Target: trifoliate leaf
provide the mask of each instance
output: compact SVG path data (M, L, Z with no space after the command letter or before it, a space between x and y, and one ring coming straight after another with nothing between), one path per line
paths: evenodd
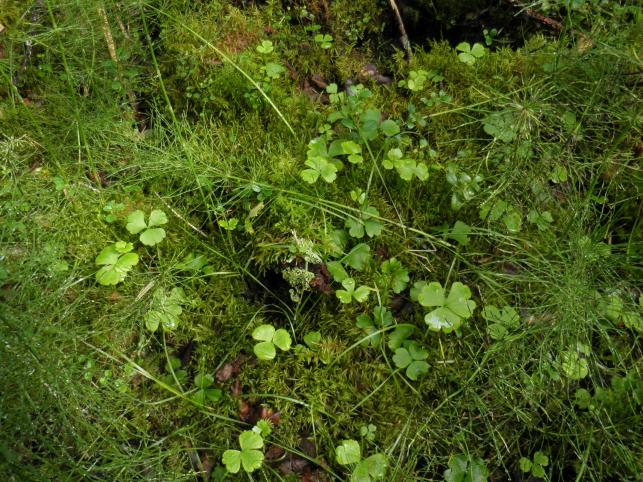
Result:
M446 301L445 306L461 318L468 318L472 315L476 305L474 301L469 299L471 296L471 290L466 286L459 282L454 282L451 287L451 289Z
M132 267L138 264L139 258L136 253L127 253L119 256L115 263L103 266L96 274L96 278L99 283L103 285L115 285L123 281ZM109 257L109 260L113 260L113 257ZM104 261L107 259L103 259L100 261Z
M252 431L245 431L240 434L239 439L239 443L242 450L261 449L264 443L262 436Z
M211 386L214 382L214 378L211 374L199 373L194 378L194 385L198 388L205 389Z
M413 359L409 352L406 348L398 348L395 353L392 359L395 364L398 368L404 368L412 363Z
M521 457L519 461L519 465L520 469L523 473L527 473L531 472L532 467L532 463L531 460L525 457Z
M429 367L428 363L424 361L414 361L408 365L405 372L406 376L411 380L416 381L423 375L427 374Z
M546 467L549 463L549 461L548 456L543 453L544 452L537 451L534 455L533 459L535 463L544 467Z

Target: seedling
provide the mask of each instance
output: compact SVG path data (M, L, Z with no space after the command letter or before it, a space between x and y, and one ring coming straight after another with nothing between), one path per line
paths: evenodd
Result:
M356 326L361 329L368 339L364 341L364 344L369 344L372 346L378 346L380 343L382 338L382 334L378 333L381 329L391 325L394 321L392 313L387 308L380 306L373 308L373 319L367 314L362 314L357 317Z
M531 475L537 478L544 478L546 475L544 467L548 466L549 460L547 456L542 452L538 451L534 453L533 460L525 457L522 457L519 462L521 472L528 474L531 473Z
M384 225L377 219L379 216L379 211L374 207L364 203L359 214L359 218L353 217L348 217L345 221L345 226L348 230L350 236L360 239L364 237L365 233L369 237L379 236L381 233Z
M500 309L493 305L484 306L482 313L483 318L488 321L487 332L494 340L500 340L506 337L509 332L520 325L520 317L514 308L510 306L505 306L504 308Z
M416 176L420 181L424 181L428 179L428 167L422 162L417 162L413 159L405 158L403 152L398 148L394 148L388 151L387 156L382 162L383 167L388 170L395 168L401 178L406 181L410 181Z
M533 209L528 213L527 218L528 222L536 225L539 231L545 231L549 229L550 225L553 221L553 217L549 211L543 211L541 212Z
M264 40L256 47L256 51L261 54L267 55L274 51L274 47L272 41L268 40Z
M126 229L132 234L136 234L141 233L139 239L145 246L153 246L161 242L167 236L164 228L154 227L166 224L168 221L166 214L161 210L154 210L150 213L147 224L145 221L145 215L143 211L137 210L128 215Z
M375 439L375 434L377 430L376 426L372 424L367 424L369 425L362 425L360 428L360 434L362 438L369 442L373 442Z
M352 440L343 440L339 446L335 449L337 464L354 467L350 479L351 482L368 482L376 480L383 480L386 475L386 470L388 465L388 461L386 455L379 453L372 455L362 460L361 449L358 441Z
M393 357L393 361L399 369L406 369L405 373L408 378L416 382L420 377L428 372L429 365L425 360L428 356L428 352L415 341L404 341L403 347L396 349Z
M482 176L478 175L472 177L467 173L462 170L454 163L447 163L446 180L453 188L453 193L451 199L451 208L456 211L460 209L466 202L472 199L480 190L480 183L483 181Z
M504 143L508 143L517 138L518 128L515 116L513 112L503 111L505 112L495 112L487 116L483 121L483 128L486 133L496 139Z
M567 171L562 165L557 165L551 170L549 179L556 184L564 183L568 180L568 176Z
M479 211L479 215L482 220L487 220L494 222L501 219L508 232L512 233L516 233L520 232L522 225L522 215L515 207L502 200L498 200L494 202L488 202L484 204Z
M199 373L194 377L194 384L197 389L198 390L191 395L191 399L200 405L205 405L206 401L216 402L222 397L222 390L215 388L211 388L214 383L214 378L211 374Z
M488 47L492 45L494 40L498 33L497 29L495 28L491 28L493 29L485 29L483 30L483 34L485 39L485 43Z
M139 258L136 253L132 253L133 247L132 243L128 243L123 241L117 241L117 242L104 248L95 259L96 266L102 266L95 275L98 282L102 285L115 285L123 281L132 267L138 264Z
M448 464L449 469L444 472L445 482L486 482L488 479L489 471L483 459L462 454L458 454L450 457Z
M380 268L381 274L377 279L377 283L385 293L389 288L396 294L398 294L405 290L410 279L408 271L400 261L399 261L394 257L383 262Z
M239 221L238 219L233 217L234 218L226 219L228 220L222 219L218 220L217 223L221 228L227 231L232 231L236 229L238 225Z
M366 301L370 293L370 288L366 286L362 285L356 288L355 280L351 278L347 278L342 281L343 290L337 290L336 295L342 304L348 304L352 302L353 299L360 303L362 303Z
M560 366L563 374L572 380L579 380L585 378L589 373L589 367L587 359L585 357L581 357L580 354L587 355L590 353L590 348L581 343L577 343L576 349L569 349L563 352L560 357Z
M432 331L448 333L455 330L458 333L463 321L471 317L476 306L475 301L471 300L471 291L467 286L459 282L454 282L447 297L446 291L439 282L433 282L429 283L422 281L415 283L411 291L411 298L425 307L438 307L425 315L425 322Z
M144 315L145 326L149 331L154 332L161 326L166 331L173 331L178 327L182 310L182 306L186 301L185 294L181 288L173 288L168 295L163 289L159 289L154 292L150 310Z
M255 328L252 334L252 338L259 341L254 347L253 350L257 357L261 360L271 360L275 358L276 354L276 347L283 351L287 351L290 349L292 341L288 332L284 329L275 329L272 325L264 324Z
M480 58L484 57L486 51L483 45L479 43L474 43L473 47L467 42L462 42L456 46L456 51L459 51L458 57L460 61L470 66L474 65Z
M430 81L436 83L445 79L438 71L434 70L427 71L423 70L412 71L409 72L409 79L398 81L398 86L405 88L414 92L420 91L424 89L427 81Z
M314 41L318 44L319 44L322 49L327 49L331 48L333 42L333 38L331 35L327 34L323 34L319 33L314 36Z
M188 376L187 371L181 368L181 361L178 357L170 356L169 361L165 363L164 369L165 373L161 378L161 381L167 385L174 386L177 382L182 385L187 382Z
M240 450L234 450L228 449L223 453L222 462L225 466L227 471L234 474L238 473L242 466L245 472L250 473L260 468L263 462L264 455L261 450L264 445L263 437L259 433L249 430L241 433L239 437L239 442Z
M343 163L334 156L345 154L340 141L336 141L332 143L329 150L323 137L319 137L310 141L308 145L307 158L304 164L310 168L300 171L300 175L304 181L313 184L321 177L326 183L331 183L336 179L338 170L343 169Z

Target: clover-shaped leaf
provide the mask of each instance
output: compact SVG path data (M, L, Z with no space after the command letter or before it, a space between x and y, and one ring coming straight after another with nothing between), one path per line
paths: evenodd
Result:
M419 162L419 163L411 159L405 158L400 148L394 148L388 151L387 156L382 162L383 167L386 169L391 169L395 168L401 178L406 181L411 181L415 177L422 181L428 180L428 168L425 163Z
M186 302L184 293L181 288L173 288L168 295L163 289L155 291L150 309L144 316L146 328L152 332L156 331L160 325L166 331L172 331L178 327L180 320L179 316L182 314L182 304Z
M579 380L585 378L589 372L587 359L580 357L576 350L566 350L561 354L560 362L563 373L569 378L573 380Z
M509 330L519 327L520 321L520 317L516 310L510 306L505 306L504 308L500 309L493 305L488 305L483 309L482 316L491 324L487 327L487 331L491 337L496 340L500 340L506 336Z
M128 215L126 229L132 234L136 234L141 233L139 239L145 246L153 246L159 243L166 237L165 229L156 227L167 223L168 219L165 213L161 210L152 210L146 224L143 211L137 210Z
M402 325L396 327L389 336L388 347L392 350L396 350L401 347L404 341L412 334L415 329L415 327L411 325Z
M370 289L366 286L362 285L356 288L355 287L355 280L351 278L347 278L342 281L343 290L337 290L336 293L337 298L339 299L341 303L346 304L351 303L353 299L361 303L365 301L368 297L370 293Z
M272 53L274 49L272 41L268 40L263 40L260 45L256 46L256 51L262 54L267 54Z
M357 164L362 163L363 159L362 155L362 150L361 146L353 141L345 141L341 143L342 153L348 156L348 161L353 164Z
M393 361L397 367L402 369L406 368L406 376L415 382L421 375L428 373L428 363L424 361L428 356L428 352L417 343L413 341L406 341L403 348L396 349L393 357Z
M336 458L337 462L341 465L347 465L359 463L361 460L361 451L360 446L358 442L354 440L343 440L339 446L335 450L336 454Z
M321 136L310 141L308 145L307 158L304 164L311 169L305 169L300 172L300 175L304 181L313 184L321 177L326 183L332 183L336 178L336 174L343 164L332 156L341 152L341 147L333 149L332 153L328 151L325 140ZM340 152L335 152L338 148Z
M242 466L245 472L251 473L261 467L263 461L264 455L259 449L263 448L263 439L260 434L250 431L243 431L239 437L239 443L241 450L226 450L223 455L222 462L225 466L227 471L231 473L238 473Z
M271 360L275 358L276 354L276 346L283 351L287 351L290 349L292 341L288 332L284 329L275 329L272 325L266 324L256 327L252 334L252 338L259 341L253 348L254 352L260 360Z
M449 294L445 298L445 291L439 282L416 282L411 292L411 298L426 307L438 307L425 315L425 322L432 331L441 331L445 333L449 333L454 330L459 330L463 320L471 317L477 304L471 299L471 290L466 286L459 282L454 282L451 287Z
M207 399L213 402L218 401L222 395L221 389L211 388L214 382L214 378L211 374L199 373L194 377L194 384L198 390L191 395L191 399L200 405L204 405Z
M472 47L468 42L462 42L456 46L456 50L460 52L458 55L459 60L467 65L471 65L475 64L476 60L483 57L485 54L485 49L483 45L479 43L475 43Z
M137 254L129 252L133 249L133 244L122 241L118 241L102 250L96 258L94 263L98 266L102 266L97 272L95 276L97 281L102 285L115 285L123 281L132 267L138 264L139 258Z
M365 233L370 237L379 236L383 228L383 224L375 217L379 217L379 211L375 208L371 206L367 206L362 209L359 218L352 217L348 217L345 222L345 226L349 231L349 235L356 238L363 238Z

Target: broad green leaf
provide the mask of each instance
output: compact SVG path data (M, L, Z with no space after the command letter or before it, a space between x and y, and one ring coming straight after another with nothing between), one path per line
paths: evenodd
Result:
M203 373L200 373L195 376L194 380L194 384L197 388L204 389L208 388L214 383L214 379L212 375Z
M398 368L404 368L408 366L413 362L413 358L409 352L406 348L399 348L395 350L395 353L392 359L395 364Z
M390 350L396 350L401 347L403 342L413 333L415 327L408 325L403 325L395 328L389 337L388 346Z
M229 473L235 474L239 472L241 463L241 452L238 450L227 450L223 453L222 462L226 468Z
M114 244L113 244L104 248L95 259L95 264L100 266L101 265L112 265L116 263L121 254L116 248Z
M292 341L290 336L288 332L284 329L279 329L275 331L273 339L273 343L279 348L283 351L286 351L290 349Z
M544 469L541 465L535 464L533 464L532 469L532 474L534 477L542 479L545 478L546 473Z
M357 219L352 217L348 217L345 221L345 226L348 230L350 236L359 239L363 238L365 233L364 227L364 223L361 219Z
M261 360L270 360L274 359L276 355L276 351L275 346L271 341L265 341L256 344L253 348L253 350L257 357Z
M271 53L274 49L273 44L270 40L263 40L260 45L256 46L256 51L262 54L267 54Z
M151 229L147 229L141 234L139 238L142 243L147 246L153 246L159 243L166 237L166 231L162 228L153 228Z
M205 395L207 399L213 402L215 402L221 399L222 395L223 394L221 389L220 389L209 388L204 390Z
M133 244L128 242L122 241L118 241L113 244L116 251L122 254L132 251L133 247Z
M548 466L549 462L548 456L543 453L544 452L538 451L534 454L534 455L533 459L535 463L544 467Z
M377 453L367 458L363 461L368 467L368 472L371 477L376 480L384 478L386 474L386 470L388 466L388 460L385 454Z
M132 234L136 234L143 230L143 229L147 228L147 224L145 222L144 218L144 214L141 210L137 210L129 214L127 221L126 229Z
M471 231L471 227L465 223L458 220L450 231L448 237L451 239L453 239L463 246L467 246L469 243L469 236L468 236Z
M420 304L425 307L443 306L445 303L445 293L444 289L439 282L430 282L432 283L424 284L419 286L419 291L417 295L417 299Z
M337 261L331 261L326 264L327 269L332 276L335 281L340 282L349 277L348 273L346 271L341 263Z
M362 285L357 288L353 293L353 297L357 302L361 303L365 302L368 298L370 291L368 287Z
M479 58L483 57L485 54L485 50L481 43L475 43L472 47L470 52L474 57Z
M425 322L432 331L442 331L449 334L453 329L458 329L461 324L461 318L450 310L444 307L440 307L425 315Z
M361 243L352 248L351 250L343 259L343 263L358 271L362 271L364 269L370 258L370 248L367 244Z
M282 65L273 62L269 62L264 65L265 72L268 77L272 79L277 79L284 71L285 73L285 69Z
M429 366L427 362L423 361L414 361L408 365L405 372L407 377L411 380L416 381L423 375L428 373Z
M458 55L458 59L459 57L460 61L468 65L473 65L475 62L475 57L468 52L463 52L459 54Z
M345 465L356 464L361 461L361 451L360 446L358 442L354 440L343 440L340 445L336 449L336 458L337 462L341 465Z
M158 327L161 322L161 314L154 310L149 310L144 316L145 326L149 331L154 332L158 329Z
M313 331L306 334L303 339L306 345L310 348L316 348L319 344L321 341L321 333L318 331Z
M305 169L300 172L300 177L306 182L310 184L314 184L318 179L320 175L320 174L317 170L311 169Z
M428 168L426 164L422 162L418 162L415 167L414 172L415 176L421 181L426 181L429 177L429 173Z
M152 210L149 218L148 227L163 225L167 223L168 219L165 213L161 210Z
M589 373L587 360L583 358L580 358L576 351L569 350L564 352L561 357L561 367L565 375L569 378L575 380L579 380L585 378Z
M272 341L275 333L275 328L271 325L267 324L263 324L255 328L252 333L252 338L259 341Z
M242 450L260 449L264 446L263 438L258 434L250 430L242 432L239 436L239 443Z
M103 266L96 274L96 278L99 283L103 285L115 285L124 280L131 268L137 264L139 260L137 253L127 253L120 256L115 263Z
M407 347L408 350L411 356L414 360L423 360L428 358L428 353L422 346L415 342L410 342Z
M496 323L492 323L487 327L487 331L490 337L495 340L500 340L506 337L508 331L506 327L500 324Z
M520 469L523 473L527 473L531 472L532 467L532 463L531 460L525 457L521 457L519 461L519 465Z
M260 468L262 464L264 456L262 452L258 450L251 449L241 450L241 463L243 468L245 472L250 473Z
M383 224L379 220L375 219L368 219L364 221L364 227L366 234L370 237L375 237L381 235L383 228Z
M516 233L520 232L522 224L522 216L518 211L512 210L503 217L503 221L507 230L511 233Z
M446 301L445 306L458 316L464 318L468 318L472 315L476 305L474 301L469 299L471 296L471 291L467 286L459 282L454 282L451 287L451 289Z
M372 140L376 138L378 133L378 127L381 121L381 112L378 110L371 109L364 112L360 117L361 126L360 130L360 134L367 140Z
M380 128L387 137L391 137L396 135L400 132L400 128L398 124L394 121L390 119L387 119L380 124Z
M463 482L467 472L468 458L462 454L458 454L449 458L448 465L449 469L444 472L444 477L446 482Z
M361 154L362 150L361 146L355 142L353 141L343 141L345 142L341 142L341 144L342 152L347 155L357 154Z

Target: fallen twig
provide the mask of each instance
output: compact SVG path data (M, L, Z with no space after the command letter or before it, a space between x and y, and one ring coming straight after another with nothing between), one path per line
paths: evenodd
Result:
M395 0L389 0L392 9L395 14L397 20L398 26L401 36L401 41L403 46L407 53L408 60L412 59L412 52L409 39L398 7Z
M180 219L184 222L192 229L198 233L202 236L207 238L207 234L197 227L191 223L186 219L172 207L156 192L155 193L156 197L164 204L166 208L170 210L176 217Z

